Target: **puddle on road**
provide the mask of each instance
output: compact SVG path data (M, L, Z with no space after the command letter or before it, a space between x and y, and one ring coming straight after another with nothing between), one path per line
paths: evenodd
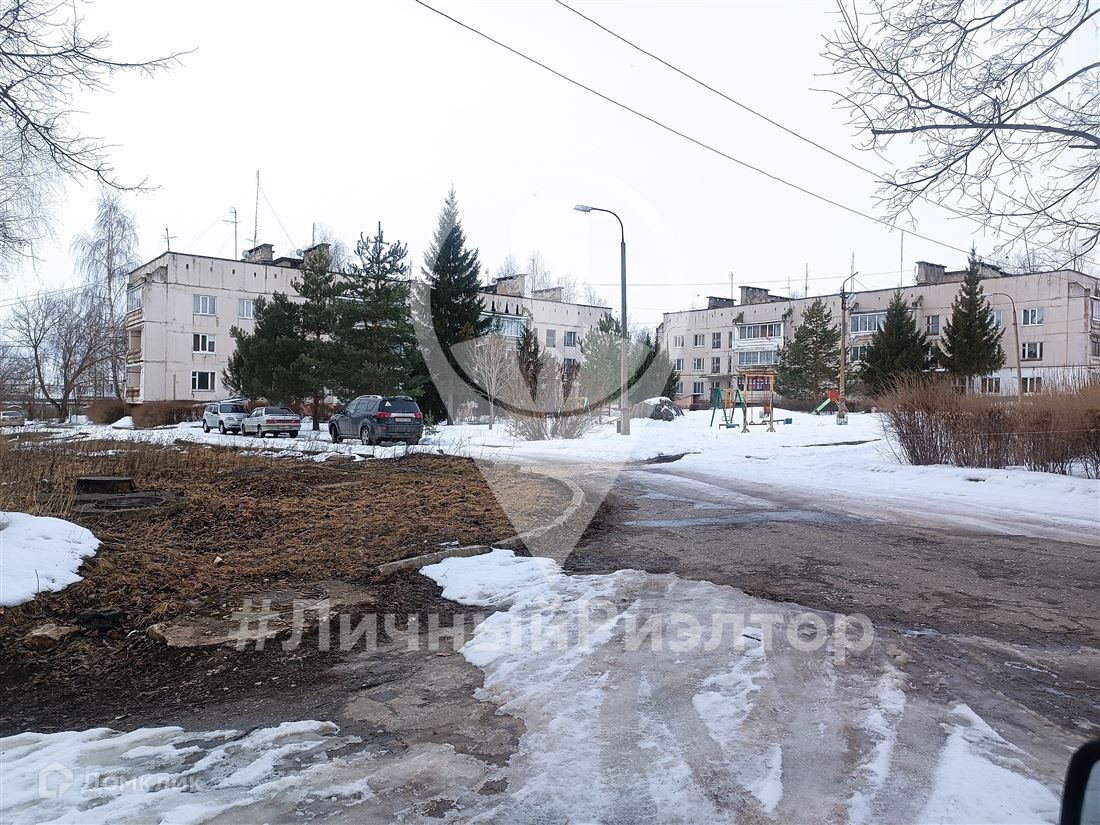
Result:
M846 524L856 523L862 520L848 516L810 510L782 509L756 512L744 512L722 516L717 516L675 519L654 519L632 520L623 522L624 526L650 528L673 528L756 524L775 522L822 524Z

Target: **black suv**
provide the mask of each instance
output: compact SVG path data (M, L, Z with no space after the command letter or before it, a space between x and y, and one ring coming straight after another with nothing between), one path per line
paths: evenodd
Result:
M368 395L357 397L344 408L337 410L329 421L330 439L336 444L347 438L359 438L364 445L402 441L410 445L417 444L423 434L423 415L415 401L409 396L387 396Z

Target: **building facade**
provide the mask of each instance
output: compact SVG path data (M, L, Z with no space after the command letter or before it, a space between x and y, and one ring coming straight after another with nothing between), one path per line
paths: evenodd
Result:
M246 251L241 261L168 251L130 272L127 296L127 365L126 400L132 403L173 400L213 401L230 394L223 384L223 373L236 346L229 330L235 326L249 332L253 331L255 298L272 296L277 291L296 298L293 283L303 260L290 257L275 258L270 243ZM559 290L543 290L524 297L524 277L509 279L500 279L481 294L485 313L493 317L502 333L517 337L525 327L533 327L548 350L566 366L580 361L580 340L610 308L562 302Z
M1002 342L1006 357L1004 368L976 382L975 389L991 395L1017 394L1017 356L1013 317L1019 334L1019 360L1025 394L1062 382L1078 382L1084 374L1100 375L1100 279L1071 270L1014 275L986 266L982 285L998 324L1006 330ZM658 334L681 376L678 395L704 401L714 387L732 387L740 375L774 371L784 342L790 338L814 297L792 299L770 295L769 290L742 286L739 299L710 298L706 309L665 313ZM941 265L918 262L914 284L900 288L931 346L938 345L966 270L948 271ZM851 365L859 362L875 330L882 325L894 288L848 293L848 354ZM840 295L819 296L840 324Z

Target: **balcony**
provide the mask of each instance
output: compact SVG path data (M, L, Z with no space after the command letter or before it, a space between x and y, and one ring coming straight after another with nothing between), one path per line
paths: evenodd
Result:
M140 401L140 388L136 387L126 387L126 400L129 402L135 402Z
M142 351L141 347L136 349L131 349L126 352L126 364L134 364L142 361Z

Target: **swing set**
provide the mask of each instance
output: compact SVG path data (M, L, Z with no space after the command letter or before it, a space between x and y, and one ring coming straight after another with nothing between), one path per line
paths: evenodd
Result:
M730 388L713 387L711 395L711 404L712 414L710 426L714 426L716 414L721 411L721 420L718 424L719 428L734 428L740 426L742 433L748 433L750 426L768 426L767 432L775 432L774 405L774 374L742 374L737 377L736 385ZM741 424L736 423L736 415L739 407L741 412ZM759 408L759 420L750 409ZM780 423L791 424L793 419L782 419Z

